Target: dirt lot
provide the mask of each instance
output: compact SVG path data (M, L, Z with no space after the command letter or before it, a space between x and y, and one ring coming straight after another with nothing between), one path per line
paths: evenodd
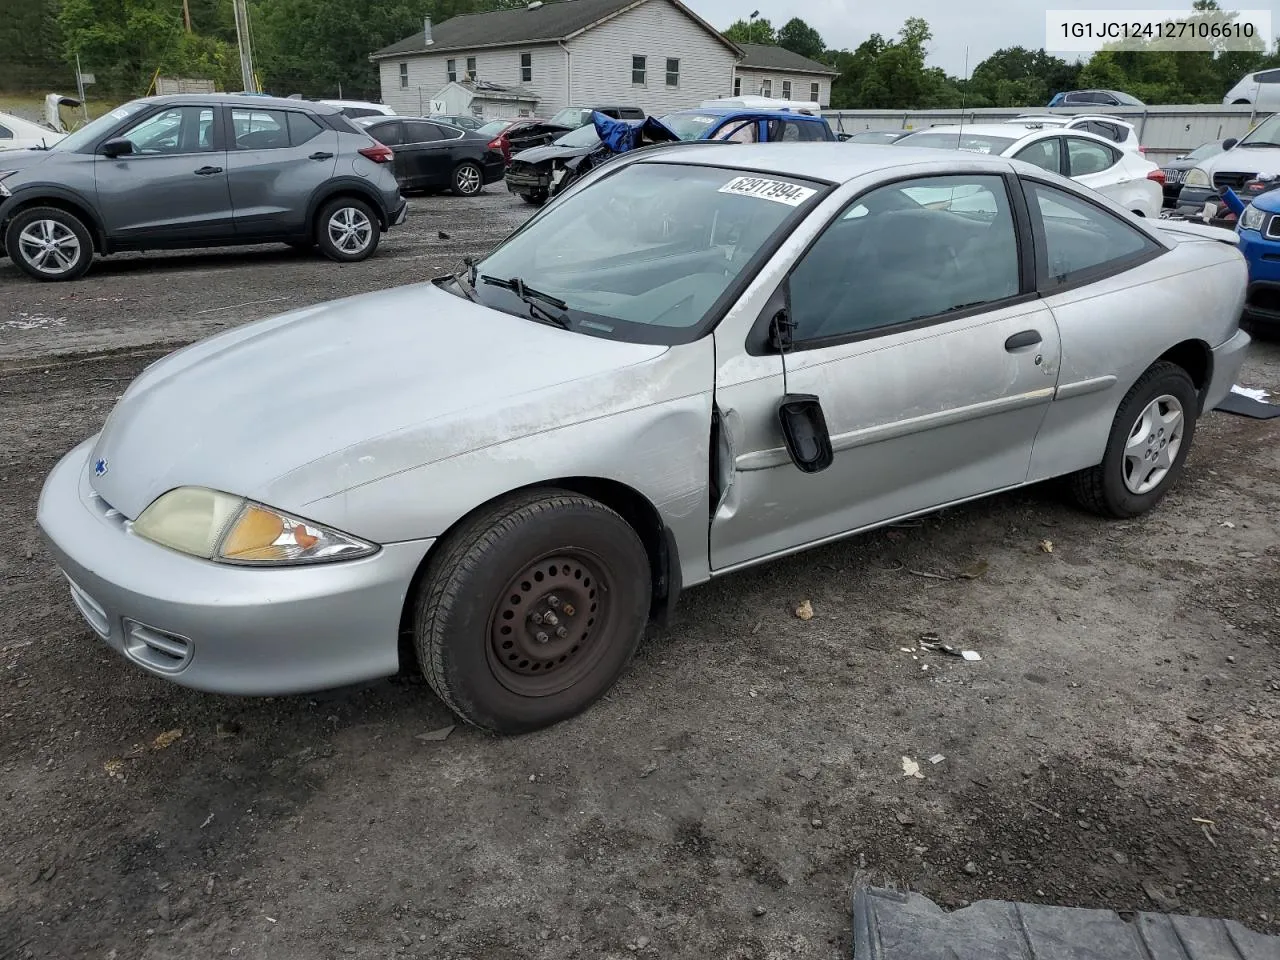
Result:
M193 693L143 674L104 648L80 621L32 523L41 482L59 455L98 427L129 379L167 348L226 327L308 303L429 277L497 241L527 210L492 186L481 200L417 199L407 227L388 236L376 260L344 268L281 248L114 259L72 285L36 285L0 263L0 677L0 958L319 958L408 956L479 960L621 957L759 958L848 956L847 903L855 882L898 883L953 906L985 897L1222 915L1280 934L1280 480L1279 424L1208 415L1182 485L1151 516L1108 524L1078 512L1051 487L1027 490L810 553L686 593L672 629L654 634L617 690L582 718L536 735L501 740L461 727L442 743L415 738L451 722L425 684L407 677L313 697L240 700ZM1280 346L1254 344L1243 382L1280 392ZM981 663L903 651L927 631L981 652ZM903 775L904 756L920 762L923 779ZM793 611L807 599L817 615L804 622Z

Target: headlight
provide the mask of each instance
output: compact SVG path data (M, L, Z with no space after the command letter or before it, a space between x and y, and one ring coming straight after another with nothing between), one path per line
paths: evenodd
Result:
M1265 212L1250 204L1241 215L1239 223L1242 229L1260 231L1266 220L1267 216Z
M1212 185L1211 179L1208 173L1203 168L1197 167L1193 167L1186 175L1184 182L1186 186L1207 187Z
M377 545L232 495L200 487L181 487L163 494L144 510L131 527L138 535L175 550L205 559L235 564L298 564L353 559L377 552Z

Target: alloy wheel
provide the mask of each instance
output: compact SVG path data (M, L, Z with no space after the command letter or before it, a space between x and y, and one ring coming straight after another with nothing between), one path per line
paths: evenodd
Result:
M457 184L460 192L468 196L478 192L481 186L481 174L476 168L469 166L464 166L457 171Z
M327 225L328 236L336 248L343 253L352 255L361 253L371 242L373 234L373 225L365 213L355 207L342 207L332 214Z
M33 269L47 276L59 276L75 268L83 254L80 242L73 231L63 223L50 219L34 220L21 230L18 241L20 253Z
M1149 493L1161 484L1176 461L1184 433L1185 417L1182 405L1175 397L1165 394L1154 399L1144 408L1131 429L1124 450L1123 475L1125 485L1129 492L1138 495Z

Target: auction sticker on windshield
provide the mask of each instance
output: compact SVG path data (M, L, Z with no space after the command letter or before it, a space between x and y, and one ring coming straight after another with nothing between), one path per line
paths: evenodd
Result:
M798 206L818 191L784 181L757 177L737 177L720 188L718 192L748 196L769 200L792 206Z

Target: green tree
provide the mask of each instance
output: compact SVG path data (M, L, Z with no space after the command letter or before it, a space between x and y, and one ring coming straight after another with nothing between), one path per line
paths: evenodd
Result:
M1078 87L1080 66L1047 54L1043 49L1034 51L1021 47L1012 47L998 50L975 67L967 87L966 105L976 107L1016 107L1045 105L1054 93Z
M797 16L784 24L777 32L777 44L790 51L808 58L821 61L824 57L826 49L824 41L818 31Z
M773 45L778 44L778 39L770 20L766 18L759 18L752 20L737 20L722 34L729 40L739 43L751 43Z

